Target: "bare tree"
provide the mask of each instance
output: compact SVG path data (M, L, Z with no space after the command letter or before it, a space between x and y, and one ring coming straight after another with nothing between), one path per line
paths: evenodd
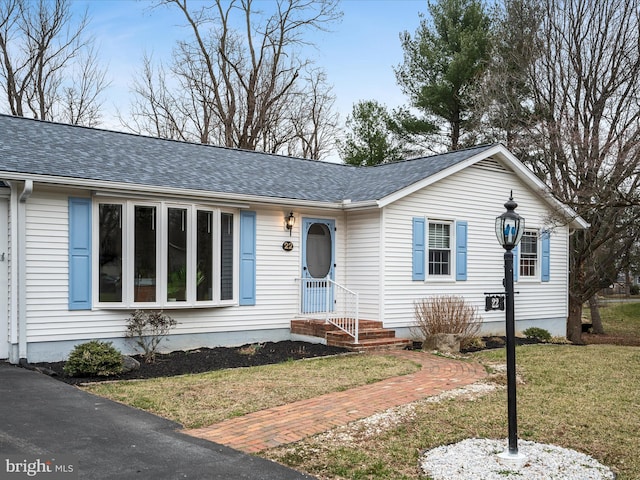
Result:
M338 125L339 115L334 111L335 96L326 82L326 73L317 69L309 73L302 92L296 95L295 102L289 104L285 107L290 116L290 123L293 130L293 138L287 142L289 155L317 160L321 159L329 153L333 147L338 131Z
M570 292L567 336L572 342L581 343L581 324L582 306L600 287L601 279L610 273L613 265L636 241L634 225L640 220L640 196L638 190L640 159L640 0L541 0L543 15L538 33L538 57L531 63L529 84L532 91L533 115L528 119L529 161L538 176L546 180L558 198L571 206L591 224L590 229L575 232L570 239Z
M93 126L98 123L101 104L100 95L108 85L105 79L105 70L100 70L92 40L85 32L88 21L86 13L75 24L70 9L70 2L66 0L47 1L11 0L0 0L0 73L5 94L5 106L10 113L17 116L30 116L34 118Z
M127 125L138 132L244 149L286 153L297 152L318 159L327 149L328 136L322 130L334 128L337 121L330 108L334 100L326 83L326 78L321 72L310 69L311 61L301 57L300 48L306 44L304 33L310 30L322 30L340 16L336 8L336 0L283 0L261 5L274 11L267 15L253 9L253 0L214 0L209 6L198 3L196 9L191 9L186 0L163 0L158 4L177 9L186 21L192 37L177 43L169 70L161 66L155 73L149 60L145 61L144 69L134 88L137 97L132 107L133 125Z

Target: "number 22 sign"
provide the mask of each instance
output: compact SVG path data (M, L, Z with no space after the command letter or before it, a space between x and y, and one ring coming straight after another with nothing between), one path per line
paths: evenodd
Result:
M504 295L487 295L485 298L485 311L498 310L505 310L505 299Z

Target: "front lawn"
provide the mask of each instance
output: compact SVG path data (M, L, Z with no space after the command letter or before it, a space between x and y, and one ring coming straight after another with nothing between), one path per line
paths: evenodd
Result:
M387 378L413 373L421 367L415 363L392 356L366 355L347 355L315 359L290 361L274 365L255 367L226 369L204 373L142 380L120 381L85 385L84 389L95 394L145 410L175 421L187 428L197 428L264 409L380 381Z
M601 302L600 311L605 331L605 334L630 338L640 339L640 310L640 302L632 302L611 301L607 302Z
M586 453L618 472L618 480L636 480L640 478L640 434L640 348L632 346L602 345L575 346L567 345L528 345L517 348L518 371L525 383L518 386L519 438L556 445ZM368 425L355 424L293 444L262 452L264 456L324 479L424 479L418 467L418 459L422 451L470 438L488 438L505 439L507 435L507 400L505 388L474 399L454 399L433 403L422 401L396 414L390 428L372 428ZM634 341L640 337L640 304L616 304L602 310L605 330ZM505 363L505 349L474 353L471 357L488 365Z
M618 472L618 480L640 479L640 386L640 347L618 345L528 345L517 348L518 372L525 382L518 386L519 438L556 445L586 453ZM380 416L374 422L369 419L291 444L265 451L261 455L324 479L424 479L418 467L418 458L424 450L474 437L503 439L507 437L506 390L500 389L480 397L451 399L438 402L421 401ZM91 385L88 390L159 414L195 428L254 411L415 371L419 366L393 357L351 355L310 361L293 361L277 365L228 370L160 379ZM602 310L605 330L633 342L640 338L640 304L615 304ZM505 363L504 349L473 353L470 357L489 366Z

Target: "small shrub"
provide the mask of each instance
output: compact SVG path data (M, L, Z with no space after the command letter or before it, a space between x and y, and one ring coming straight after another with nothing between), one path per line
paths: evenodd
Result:
M531 327L521 332L528 338L536 339L542 342L550 342L552 339L550 332L545 329L540 328L536 327Z
M131 314L128 321L126 337L132 339L141 351L141 354L146 363L154 363L157 349L162 340L167 336L169 332L177 323L174 319L160 311L147 311L137 310Z
M442 333L459 335L461 346L478 333L482 322L476 308L468 305L462 297L445 295L426 298L414 303L416 327L420 336L424 339L433 335Z
M486 342L480 337L472 336L465 339L461 343L461 350L468 350L472 351L477 350L483 350L486 346Z
M260 343L255 343L253 344L246 345L242 347L237 351L242 355L251 356L253 356L256 354L263 348L264 344Z
M121 353L109 342L103 342L95 340L82 344L78 345L74 348L65 364L63 369L66 374L72 376L106 376L117 375L123 371L123 362Z

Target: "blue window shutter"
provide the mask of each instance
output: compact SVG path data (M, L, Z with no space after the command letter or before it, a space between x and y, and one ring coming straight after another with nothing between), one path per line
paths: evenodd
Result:
M69 204L69 310L86 310L91 309L91 220L92 201L88 198L77 198L69 197Z
M413 250L412 257L412 278L414 281L425 280L425 241L426 237L425 224L425 218L419 217L413 217L413 241L412 246Z
M250 211L240 211L240 271L239 275L240 291L239 305L256 305L256 212Z
M456 221L456 281L467 281L467 243L468 221Z
M550 282L550 233L547 231L543 231L541 234L541 251L542 255L541 260L541 282Z
M514 281L518 281L519 277L519 244L512 249L513 257L513 271Z

